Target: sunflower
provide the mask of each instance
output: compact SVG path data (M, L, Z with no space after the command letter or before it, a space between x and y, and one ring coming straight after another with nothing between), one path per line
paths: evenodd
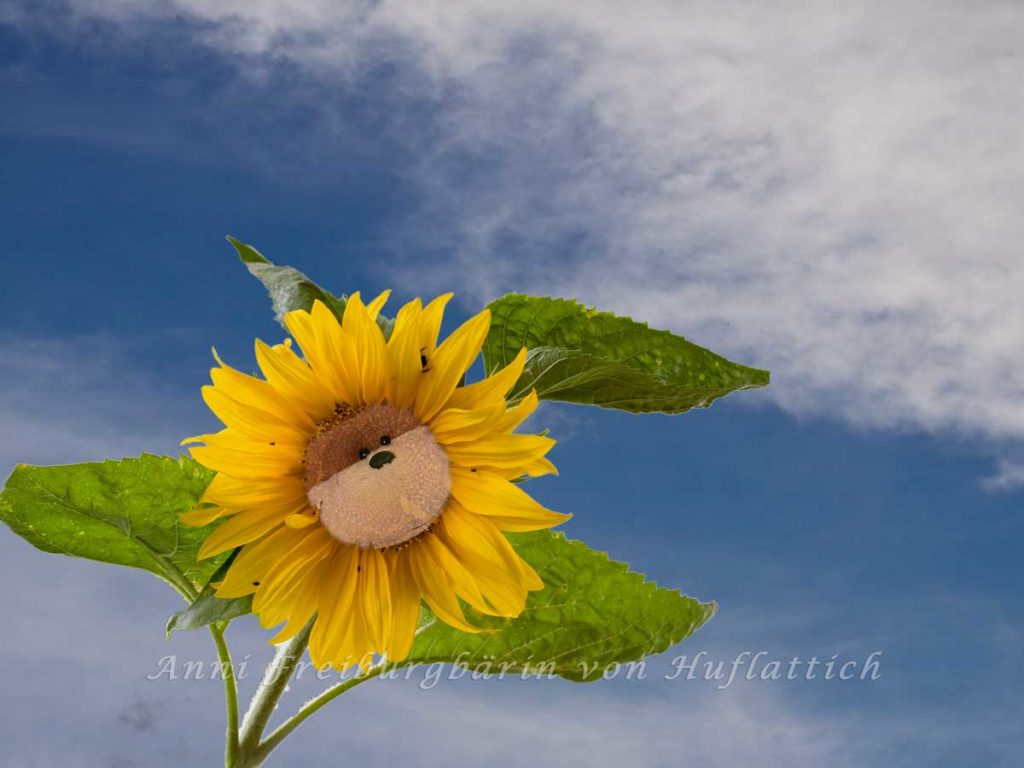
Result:
M253 594L253 609L265 628L284 624L271 643L291 639L315 617L308 648L314 663L344 670L356 663L365 667L376 653L398 662L410 652L424 601L439 619L465 632L482 631L465 616L463 603L484 615L514 618L523 611L528 593L544 586L536 571L514 551L503 532L547 529L569 518L540 506L513 481L556 472L546 457L555 442L546 436L513 432L538 406L535 391L511 407L505 397L525 368L525 348L508 366L475 383L463 385L465 374L477 358L491 323L487 309L464 323L441 344L436 343L449 293L423 306L419 298L401 307L388 340L375 320L390 292L365 305L357 292L348 299L341 323L324 303L285 314L285 326L303 352L298 355L290 339L271 347L257 339L254 352L263 378L247 375L217 360L203 399L227 428L184 441L198 462L217 472L196 509L183 516L187 524L204 525L227 517L203 543L200 559L241 548L215 593L225 599Z

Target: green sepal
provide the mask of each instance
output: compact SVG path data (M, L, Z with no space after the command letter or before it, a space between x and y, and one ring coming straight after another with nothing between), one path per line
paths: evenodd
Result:
M217 583L223 579L240 549L235 549L211 577L198 596L190 605L169 617L165 627L165 636L169 639L173 631L198 629L213 624L224 623L252 612L252 595L227 599L217 597L215 593Z
M341 321L347 301L346 295L336 296L318 285L300 271L292 267L275 265L253 247L227 235L228 240L235 249L250 273L263 283L270 296L276 320L284 327L284 317L289 311L302 310L310 311L315 301L319 300L327 306ZM395 321L379 313L377 321L386 338L390 337Z

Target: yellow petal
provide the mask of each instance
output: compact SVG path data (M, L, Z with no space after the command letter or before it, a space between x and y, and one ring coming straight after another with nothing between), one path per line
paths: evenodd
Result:
M507 469L523 467L544 456L554 446L555 441L545 436L517 434L493 434L470 441L447 444L444 449L450 461L459 466L474 468L493 467Z
M302 465L289 456L282 456L269 451L265 452L249 452L217 447L201 446L193 446L189 450L193 458L205 467L240 478L250 478L254 479L302 474Z
M324 587L324 575L327 565L330 561L331 553L319 562L313 565L303 579L294 593L286 624L269 642L276 644L283 643L295 636L299 631L303 629L315 613L317 608L320 590Z
M419 299L415 299L402 307L397 316L392 334L387 343L387 354L391 373L388 392L388 403L400 409L410 408L414 400L422 372L421 358L420 325L422 311Z
M482 556L491 561L500 561L514 575L525 590L536 590L543 588L543 583L536 571L514 550L506 538L489 519L471 513L453 503L445 513L447 530L453 538L467 547L471 547Z
M557 475L558 471L554 464L546 458L540 458L521 468L503 470L493 469L494 473L506 479L512 480L527 477L537 477L549 474Z
M266 504L277 504L283 506L290 506L299 502L306 497L305 483L298 477L244 479L221 473L215 476L203 494L202 501L236 509Z
M473 384L461 387L454 390L445 407L471 410L486 407L498 401L503 401L506 395L513 387L522 375L527 359L527 351L524 347L506 367L482 380Z
M289 527L299 529L310 527L319 521L319 510L311 507L290 515L285 518L285 524Z
M539 523L551 523L546 528L568 519L570 515L564 515L545 508L537 502L518 486L493 473L482 470L475 472L455 467L451 469L452 487L451 494L466 510L479 515L500 517L524 520L535 520Z
M334 313L321 302L314 302L311 317L321 340L320 344L324 351L324 357L312 365L321 380L327 382L336 402L357 405L362 404L360 366L362 361L357 339L350 334L344 332Z
M439 443L446 444L461 442L478 438L494 431L491 427L506 410L505 403L501 402L487 409L470 410L460 409L447 409L440 412L430 423L430 430Z
M392 604L390 583L383 555L378 549L361 549L360 556L360 586L363 602L363 610L370 641L374 649L383 652L389 643L392 620Z
M298 540L291 549L280 551L278 560L267 572L257 589L253 604L253 611L258 614L261 624L266 628L279 624L287 620L295 607L295 596L314 567L333 552L336 543L324 529L316 528L304 531L304 537Z
M325 338L325 323L316 322L311 311L301 310L294 310L286 313L284 317L284 323L288 331L299 345L306 361L322 384L330 384L330 378L324 376L330 370L330 362L334 355L328 338ZM322 302L314 302L313 310Z
M360 294L356 292L348 298L342 325L345 336L351 339L354 345L360 381L360 404L374 405L382 402L386 398L389 379L385 341L381 330L362 302Z
M485 599L488 609L483 609L466 599L475 608L483 612L505 617L516 617L522 612L528 592L521 580L519 568L511 569L496 556L482 556L480 549L465 543L461 538L451 535L449 529L443 523L439 527L437 538L451 554L452 559L459 563L472 580L474 590ZM459 580L453 579L458 589Z
M327 663L335 664L353 654L350 627L358 582L358 548L342 546L338 549L325 568L324 577L324 587L320 593L318 603L318 617L310 636L309 651L314 664L319 667Z
M392 599L392 624L390 632L390 644L385 650L390 661L399 662L407 657L412 647L419 618L421 605L421 594L412 574L407 551L403 550L391 550L385 553L390 580L390 587Z
M446 293L437 297L424 307L418 328L420 349L421 353L427 360L427 368L432 361L437 344L437 340L443 319L444 311L448 303L454 295L453 293Z
M320 301L314 301L311 311L297 310L285 314L285 325L301 347L306 360L321 386L325 388L337 403L359 404L358 373L358 362L352 340L343 334L337 319L328 307Z
M430 428L439 443L446 444L470 441L492 434L509 433L517 427L537 409L538 399L535 391L531 391L521 402L509 410L503 400L490 407L475 410L455 409L444 410L431 421Z
M486 519L495 525L498 529L508 532L528 532L549 529L567 521L573 516L568 513L561 513L547 511L530 515L487 515Z
M409 562L413 576L424 599L437 617L449 625L466 632L478 633L481 629L468 623L452 587L444 573L437 568L433 561L425 551L423 540L433 535L428 533L408 547Z
M272 506L242 511L223 523L205 539L199 553L199 559L204 559L253 541L282 524L285 518L296 510L287 508L283 509Z
M228 427L255 440L271 441L289 434L293 439L299 439L311 431L307 426L287 423L268 411L243 403L215 387L207 385L201 389L203 399L212 412Z
M448 402L460 379L479 354L490 325L490 311L486 309L462 325L438 347L422 378L414 407L414 414L425 424Z
M375 321L391 294L390 288L383 291L367 305L367 312L370 318Z
M288 345L281 344L271 347L257 339L255 343L255 352L258 364L267 381L285 398L300 405L313 419L318 421L330 415L335 405L334 399L328 389L323 386L307 363L301 360Z
M187 442L191 443L202 442L208 447L226 448L247 453L256 453L279 457L297 464L301 463L308 440L304 437L300 440L294 440L291 435L275 436L270 440L255 440L229 427L216 433L206 434L190 438Z
M204 526L222 517L233 514L233 510L214 505L207 507L201 507L182 513L180 516L181 521L188 525L198 527Z
M258 541L248 544L242 548L216 592L217 596L223 598L234 598L252 594L263 580L266 574L277 561L282 551L289 551L301 538L301 533L281 527Z
M300 424L312 428L313 422L298 406L283 397L266 381L240 372L220 361L220 367L211 369L210 374L214 387L237 401L265 411L286 424Z
M430 560L433 567L446 575L455 594L477 610L483 613L498 615L496 611L491 608L481 593L474 576L458 559L445 544L437 534L425 537L422 542L423 557Z

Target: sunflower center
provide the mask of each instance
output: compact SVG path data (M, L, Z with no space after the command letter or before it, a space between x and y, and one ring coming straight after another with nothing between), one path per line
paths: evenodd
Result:
M305 478L308 500L319 511L322 524L339 541L357 546L383 548L401 544L424 532L440 515L450 494L449 460L431 432L407 411L383 404L359 409L339 409L335 416L323 423L308 444L305 457Z

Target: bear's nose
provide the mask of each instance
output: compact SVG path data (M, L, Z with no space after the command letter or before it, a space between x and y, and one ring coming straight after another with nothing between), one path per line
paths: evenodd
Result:
M379 451L372 456L369 461L370 466L375 469L379 469L390 463L395 459L395 455L390 451Z

